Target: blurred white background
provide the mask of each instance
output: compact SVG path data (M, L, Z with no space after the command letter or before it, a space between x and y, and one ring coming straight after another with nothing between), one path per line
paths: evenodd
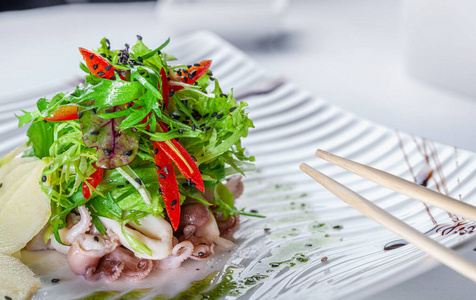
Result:
M446 1L429 1L417 0L414 8L410 2L394 0L381 1L377 0L277 1L268 0L252 1L210 0L204 1L164 0L159 2L113 3L77 3L25 10L0 12L0 51L2 59L0 78L0 101L13 100L20 95L75 79L75 74L80 75L78 46L94 48L102 37L107 36L114 47L122 47L126 42L133 43L137 34L142 35L146 43L152 45L161 43L169 36L173 39L183 33L203 28L215 28L218 33L241 49L251 58L277 76L283 76L316 95L336 105L379 124L476 152L476 100L473 79L476 71L474 49L476 9L463 0L473 10L465 9L465 13L474 22L459 22L454 30L461 36L444 34L438 16L446 10L439 7L436 16L430 14L431 8ZM371 299L474 299L476 285L467 286L467 281L447 268L440 267L379 294ZM420 16L432 18L436 32L418 22ZM476 262L474 244L466 248L466 256ZM443 57L448 59L435 65L431 69L431 62ZM462 18L445 17L445 22L450 22ZM0 8L4 10L8 1L3 0ZM429 37L434 34L438 41L437 45ZM50 0L53 5L63 2ZM11 0L16 6L20 2ZM459 47L453 47L460 40Z

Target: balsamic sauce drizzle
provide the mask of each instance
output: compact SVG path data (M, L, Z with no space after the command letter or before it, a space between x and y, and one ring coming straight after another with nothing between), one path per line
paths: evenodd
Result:
M428 141L422 138L420 142L412 135L412 138L419 152L425 160L425 165L416 176L415 173L404 148L403 141L398 131L396 131L398 139L399 145L414 182L423 186L427 186L429 180L432 179L438 192L443 192L450 197L446 179L444 175L441 163L439 159L436 147L433 141ZM424 234L429 235L439 233L443 236L454 234L464 235L473 233L476 229L476 225L465 220L453 214L448 212L448 215L453 223L453 224L438 223L431 213L428 205L423 203L430 218L430 219L435 226ZM389 242L384 246L384 250L391 250L399 248L408 244L405 240L400 239ZM454 157L457 170L459 168L457 147L454 147ZM457 181L459 189L460 187L460 180L458 176ZM435 166L435 170L431 166L431 161ZM461 201L462 199L461 192L458 196ZM436 177L435 172L439 178L439 183Z

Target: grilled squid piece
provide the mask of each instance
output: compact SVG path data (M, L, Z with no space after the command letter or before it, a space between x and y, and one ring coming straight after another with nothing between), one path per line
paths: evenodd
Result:
M172 241L173 233L171 225L161 217L150 215L138 220L141 225L140 226L132 222L123 227L125 231L143 243L151 250L152 254L150 257L148 254L136 252L130 245L122 232L122 227L119 222L103 217L99 217L104 226L116 234L124 247L132 251L137 257L156 260L163 259L169 256L172 251Z
M219 247L225 250L231 250L235 248L235 244L231 241L220 237L220 232L215 218L210 211L209 213L210 215L207 224L206 224L195 232L195 236L203 237L215 243Z

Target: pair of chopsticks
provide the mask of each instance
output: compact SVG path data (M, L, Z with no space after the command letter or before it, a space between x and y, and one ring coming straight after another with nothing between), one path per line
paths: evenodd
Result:
M427 236L385 211L357 193L348 188L304 163L302 163L299 168L342 200L355 208L370 218L428 254L438 261L476 282L476 265L458 254L454 250L446 248ZM315 154L316 156L353 173L395 191L433 206L438 207L447 211L471 220L476 222L476 207L452 198L417 184L388 173L335 155L322 150L317 150Z

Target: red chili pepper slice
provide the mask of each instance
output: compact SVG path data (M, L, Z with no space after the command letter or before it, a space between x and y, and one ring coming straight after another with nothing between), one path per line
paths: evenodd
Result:
M88 69L91 73L98 77L112 80L116 80L115 73L115 68L107 60L100 56L86 49L79 47L79 50L82 55ZM126 80L121 74L120 77L121 79Z
M202 192L204 192L204 183L200 172L194 160L178 141L173 139L163 142L157 142L157 144L167 155L175 164L181 173L186 177L189 182L189 184L193 185ZM158 122L164 132L168 132L166 125L162 122Z
M177 76L180 77L181 81L188 84L192 84L205 74L208 70L212 62L211 60L203 60L202 62L189 68L186 73L182 71L177 72ZM180 90L184 88L183 87L178 85L171 85L171 90L175 92Z
M180 219L180 196L175 174L171 159L167 155L160 147L158 142L154 141L153 143L155 156L155 166L157 171L159 184L166 208L167 214L175 231L176 231L179 225Z
M103 176L104 170L103 168L97 168L94 166L96 169L96 171L91 175L89 179L85 180L93 187L96 188L99 184L101 181ZM91 191L88 185L84 182L83 183L83 188L82 190L84 198L89 199L91 195Z
M52 116L44 119L47 121L66 121L78 119L78 107L76 106L71 105L67 105L65 106L61 106L55 111L54 111Z

